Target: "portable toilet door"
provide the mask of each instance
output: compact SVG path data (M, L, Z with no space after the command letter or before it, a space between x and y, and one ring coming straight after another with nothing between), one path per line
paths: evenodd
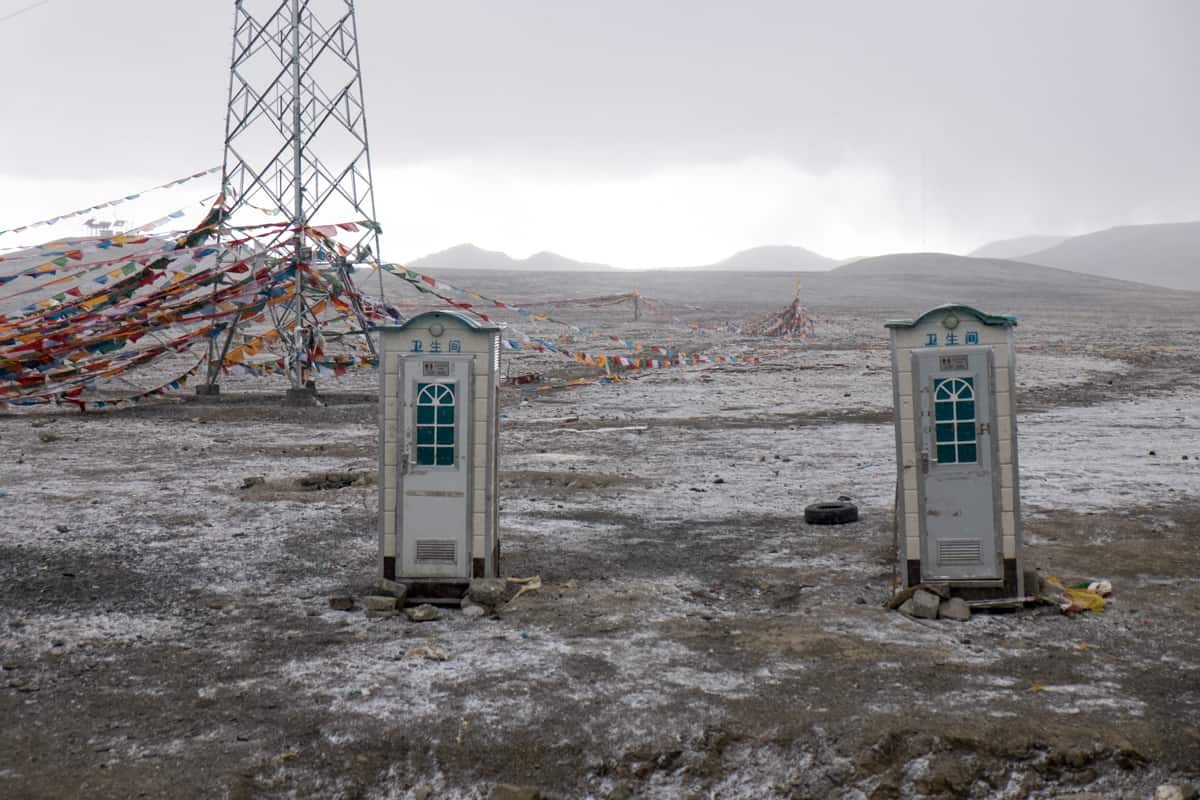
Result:
M400 388L404 399L400 421L399 528L402 533L398 546L400 575L419 577L470 578L471 460L472 356L460 356L409 353L400 358Z
M460 581L498 575L496 452L496 384L499 355L499 327L458 311L434 311L418 315L400 325L376 328L381 333L380 530L381 569L383 577L396 580Z
M960 588L956 594L975 600L1015 599L1023 594L1015 411L1012 400L1015 383L1014 317L987 314L965 305L947 305L930 310L916 319L888 321L891 332L896 431L898 552L905 586L931 582Z
M922 545L921 576L923 581L1003 581L1003 555L1002 528L997 500L998 496L993 393L994 372L991 348L983 346L914 351L911 356L913 378L919 404L918 447L921 468L917 473Z

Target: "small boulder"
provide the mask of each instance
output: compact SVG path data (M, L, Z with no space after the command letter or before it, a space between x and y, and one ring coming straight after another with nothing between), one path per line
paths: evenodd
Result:
M912 616L919 618L932 619L937 619L941 599L938 595L926 589L922 588L915 591L911 599L912 605Z
M399 612L395 609L367 609L365 613L368 619L384 619L398 616Z
M435 606L428 604L424 604L411 608L404 609L404 612L410 620L417 622L432 621L440 619L440 612Z
M369 611L382 611L395 610L397 606L397 601L394 596L386 595L369 595L363 598L364 607Z
M487 614L487 609L475 603L465 602L462 606L462 614L465 619L479 619Z
M1190 784L1182 783L1180 784L1164 784L1157 787L1154 794L1154 800L1194 800L1197 796L1197 790Z
M507 581L502 578L476 578L470 582L467 593L467 598L474 603L490 608L495 607L503 601L507 588Z
M507 784L497 784L493 789L491 796L491 800L542 800L543 796L540 790L534 787L518 786Z
M898 608L899 612L908 616L914 616L912 599L910 597L901 603Z
M423 645L408 649L403 655L404 658L421 658L433 661L445 661L449 659L448 651L441 647L436 645Z
M633 796L632 792L626 784L622 783L617 783L612 789L608 796L608 800L632 800Z
M403 605L403 602L407 595L408 588L405 584L384 578L378 578L373 585L374 594L379 595L389 595L397 599L399 605Z
M266 480L264 476L249 476L244 478L243 479L242 484L240 488L243 490L256 486L265 484Z
M917 587L904 587L892 595L884 604L884 608L896 609L911 598Z
M970 608L964 600L957 597L953 597L940 603L938 614L940 618L958 621L966 621L970 619L971 613Z
M349 596L337 596L329 598L329 605L332 610L349 611L355 607L355 602L353 597Z
M969 790L979 777L981 768L950 754L935 754L929 758L927 770L924 775L915 781L915 788L921 792L921 796L939 796L964 797L969 795Z

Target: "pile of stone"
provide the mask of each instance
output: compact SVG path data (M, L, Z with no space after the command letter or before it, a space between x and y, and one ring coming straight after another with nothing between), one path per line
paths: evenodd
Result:
M743 328L742 332L750 335L806 339L815 335L815 327L807 308L801 302L800 281L796 282L794 298L790 305L783 309L750 320Z
M329 599L330 608L342 611L354 611L362 607L369 619L382 619L404 615L412 622L425 622L440 619L441 611L435 606L427 603L406 607L408 588L404 583L381 578L375 581L370 594L357 598L350 595L336 596ZM502 578L472 579L460 605L465 618L476 619L492 614L508 600L509 590L508 582Z
M902 590L888 603L889 607L898 609L902 614L919 619L945 619L957 621L967 621L971 615L970 607L963 599L942 594L931 587L920 586Z

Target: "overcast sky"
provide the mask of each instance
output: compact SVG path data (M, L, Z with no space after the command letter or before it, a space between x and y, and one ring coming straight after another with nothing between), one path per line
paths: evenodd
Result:
M359 0L357 5L378 207L386 257L405 260L465 241L522 256L544 248L583 260L643 268L708 263L759 244L798 244L834 257L917 250L966 252L989 240L1035 233L1079 233L1119 224L1200 219L1200 4L1191 0L878 2L543 0ZM233 3L214 0L50 0L0 22L6 118L0 133L0 228L12 227L221 163ZM217 178L170 194L180 207L217 189ZM0 0L0 19L35 1Z

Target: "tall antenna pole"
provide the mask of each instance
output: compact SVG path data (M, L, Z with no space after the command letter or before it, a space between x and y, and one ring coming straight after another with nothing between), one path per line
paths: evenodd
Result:
M233 0L235 19L226 124L224 186L226 246L219 245L219 264L253 263L256 275L264 267L271 275L271 301L254 319L261 323L268 317L273 330L254 332L280 350L293 393L315 388L314 346L323 332L336 320L348 320L352 329L341 334L361 335L374 355L362 298L353 281L353 264L378 255L379 226L376 222L354 0ZM209 382L214 388L238 325L253 324L244 318L229 327L219 355L214 340L209 347ZM331 231L355 234L350 242L339 241ZM256 232L253 244L247 244L246 226Z

